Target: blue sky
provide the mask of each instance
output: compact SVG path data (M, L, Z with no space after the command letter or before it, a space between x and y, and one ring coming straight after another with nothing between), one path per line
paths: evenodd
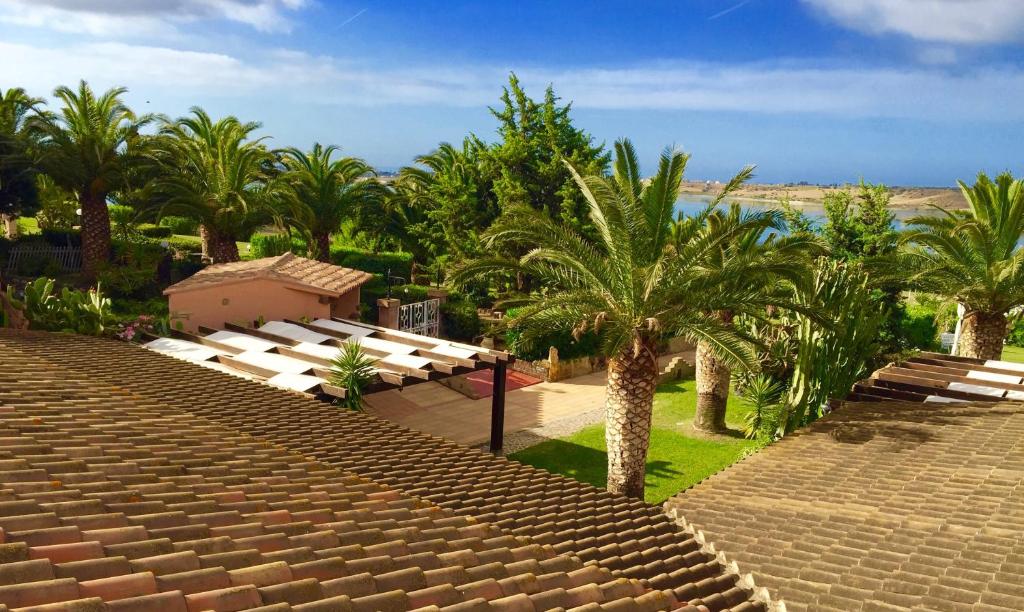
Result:
M667 144L692 152L690 178L723 179L748 162L758 164L758 181L846 182L864 179L904 185L950 185L981 170L1024 172L1024 0L685 0L640 2L432 1L355 2L324 0L0 0L0 87L22 86L43 97L55 86L85 78L96 87L127 85L131 104L141 110L179 115L196 103L212 112L262 121L275 145L307 146L315 141L332 143L381 167L398 167L445 140L458 141L469 131L493 139L495 126L486 105L496 103L508 71L515 71L537 97L549 82L564 99L574 101L576 122L606 143L627 135L650 164Z

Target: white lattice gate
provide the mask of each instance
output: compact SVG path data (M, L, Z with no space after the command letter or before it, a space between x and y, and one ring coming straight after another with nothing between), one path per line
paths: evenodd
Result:
M439 312L440 300L435 298L420 302L401 305L399 311L399 330L432 337L439 337Z

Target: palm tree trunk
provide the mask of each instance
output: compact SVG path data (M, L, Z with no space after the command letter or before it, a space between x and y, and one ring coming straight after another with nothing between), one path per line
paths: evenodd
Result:
M636 355L632 346L628 347L609 361L605 403L606 413L606 440L608 452L607 490L634 498L643 498L646 458L650 440L652 408L657 379L657 361L653 343L647 343Z
M958 354L965 357L997 360L1001 359L1003 345L1007 330L1007 320L1005 315L1001 313L988 313L977 311L967 313L963 320Z
M8 296L8 286L1 277L0 280L0 307L6 327L14 329L28 329L29 323L22 310L16 306Z
M696 348L696 377L697 400L694 428L700 431L711 433L724 433L728 430L725 421L726 407L730 389L731 369L714 352L710 344L704 341L699 341Z
M17 238L18 233L17 216L10 214L0 215L4 224L5 234L6 238L10 240Z
M111 241L111 231L109 214L105 194L92 194L84 189L79 201L82 216L81 224L83 275L90 280L94 280L101 267L109 261Z
M204 260L209 256L209 232L207 229L205 224L199 224L199 234L201 241L201 255Z
M240 260L238 248L234 236L225 234L213 229L208 229L208 242L209 254L212 259L213 263L218 263L235 262Z
M329 232L319 232L314 235L314 241L316 245L316 259L321 262L330 263L330 253L331 237Z

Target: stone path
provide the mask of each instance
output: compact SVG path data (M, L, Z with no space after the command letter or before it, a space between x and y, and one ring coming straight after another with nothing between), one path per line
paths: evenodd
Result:
M553 383L543 382L506 393L505 452L511 453L549 438L565 436L602 419L606 373L600 372ZM396 389L367 395L366 400L368 413L413 429L440 436L464 445L480 445L489 441L491 401L490 397L474 400L436 382L427 382L400 390ZM664 366L677 355L664 355L658 361Z

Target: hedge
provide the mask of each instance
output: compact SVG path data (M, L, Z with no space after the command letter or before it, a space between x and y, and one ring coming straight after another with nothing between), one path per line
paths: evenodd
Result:
M281 255L289 251L298 254L305 254L307 248L306 244L303 240L289 236L286 234L253 234L249 240L250 246L249 256L254 259Z
M54 246L81 246L81 235L79 230L75 229L41 229L42 238L48 243Z
M199 223L194 219L188 217L172 216L166 216L159 220L159 226L170 228L172 234L185 235L198 235L199 231Z
M384 276L389 270L393 276L401 277L407 281L411 280L412 260L412 255L408 253L396 252L374 252L367 250L343 246L331 246L331 261L335 264Z
M148 238L170 238L173 234L172 228L150 224L140 224L137 228L142 235Z
M559 330L553 329L547 333L535 338L532 343L527 344L522 337L522 330L513 327L506 330L506 344L510 352L524 360L547 359L550 346L558 350L559 359L569 359L587 356L597 356L601 354L600 341L597 335L591 331L582 335L579 340L574 339L570 330ZM515 316L516 309L510 309L505 315L510 317Z

